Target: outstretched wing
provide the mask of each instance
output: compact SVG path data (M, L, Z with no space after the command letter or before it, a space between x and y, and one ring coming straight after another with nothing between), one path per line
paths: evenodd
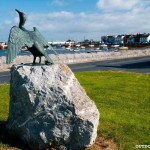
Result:
M48 42L42 35L35 26L34 29L34 37L33 37L35 42L36 40L39 44L40 42L45 48L45 46L49 46L48 43Z
M30 47L33 45L33 40L31 36L30 37L30 33L27 32L22 30L19 28L15 26L11 28L8 41L8 49L6 63L10 64L16 57L19 51L22 47L26 45Z
M34 32L36 40L34 41L38 41L40 43L41 42L45 48L46 45L47 47L48 45L49 49L53 50L56 55L57 53L53 48L52 46L48 44L48 42L41 34L35 26L34 29L35 32Z

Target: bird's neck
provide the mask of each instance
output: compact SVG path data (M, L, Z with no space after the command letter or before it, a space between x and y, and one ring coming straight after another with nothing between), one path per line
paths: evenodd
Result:
M20 29L25 29L24 26L24 25L26 21L26 20L25 16L21 15L19 15L20 19L19 26Z

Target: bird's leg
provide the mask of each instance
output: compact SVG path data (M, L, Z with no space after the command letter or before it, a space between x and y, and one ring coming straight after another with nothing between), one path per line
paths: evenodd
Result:
M36 55L35 57L34 55L33 64L35 64L36 59Z
M39 56L39 65L41 62L41 56Z

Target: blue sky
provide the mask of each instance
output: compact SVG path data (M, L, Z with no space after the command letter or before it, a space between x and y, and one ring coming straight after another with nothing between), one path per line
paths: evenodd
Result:
M45 37L49 41L64 41L70 38L77 41L81 41L85 38L99 40L102 35L106 35L129 34L142 33L146 32L150 33L150 0L31 0L1 0L0 13L0 19L1 17L0 26L0 41L7 41L9 33L11 27L18 24L18 15L15 11L16 8L23 12L27 14L27 21L25 25L26 29L32 30L33 26L36 26Z

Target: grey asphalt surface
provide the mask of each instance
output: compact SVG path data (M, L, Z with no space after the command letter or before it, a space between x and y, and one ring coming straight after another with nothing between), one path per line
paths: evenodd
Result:
M73 72L90 71L107 70L120 71L135 72L139 73L150 74L150 56L146 56L148 57L129 58L125 59L109 60L101 61L91 62L76 64L72 64L68 65L71 69ZM5 83L9 83L10 81L10 73L8 72L0 72L0 84Z
M135 72L140 73L144 73L149 74L150 72L150 56L146 57L130 58L123 59L111 60L109 60L93 62L84 63L80 64L76 64L68 65L72 70L73 72L86 71L90 71L105 70L122 71Z

